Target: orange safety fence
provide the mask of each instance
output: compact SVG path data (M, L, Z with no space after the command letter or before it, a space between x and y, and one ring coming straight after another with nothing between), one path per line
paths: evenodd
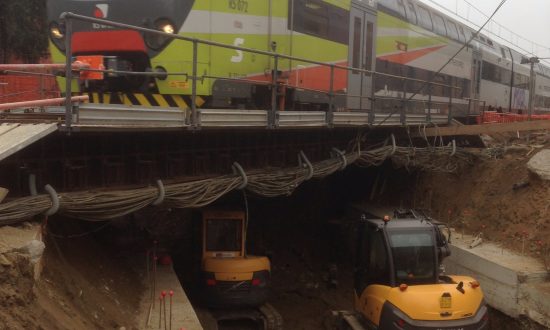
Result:
M42 76L4 75L0 75L0 103L5 103L26 101L57 97L61 96L58 88L55 77L49 76Z
M491 111L485 111L483 114L477 117L477 124L496 123L508 123L515 122L528 121L530 116L526 114L508 113L499 113ZM531 120L550 120L550 114L542 115L538 114L531 115Z
M19 102L59 97L60 94L55 77L46 75L33 75L17 74L6 72L6 74L0 74L0 103L4 103ZM12 57L8 58L6 63L15 64L25 64L25 62L17 58ZM40 58L37 62L37 64L50 64L52 59L48 56Z

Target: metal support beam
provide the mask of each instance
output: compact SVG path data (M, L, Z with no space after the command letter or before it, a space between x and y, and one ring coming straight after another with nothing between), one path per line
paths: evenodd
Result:
M84 102L89 100L89 95L84 95L82 96L76 96L68 98L59 98L45 99L39 100L18 102L8 103L4 103L0 104L0 111L3 111L11 109L24 108L38 107L47 106L59 105L67 102L68 99L72 109L72 104L76 102Z
M277 99L278 95L278 88L277 84L278 76L278 64L279 58L276 54L274 57L274 63L272 75L272 80L271 89L272 87L271 96L271 110L268 116L268 128L275 128L276 126Z
M66 36L65 41L65 53L66 57L65 70L66 88L65 93L65 124L70 133L72 121L72 102L71 98L72 94L72 69L71 65L72 61L72 24L73 22L71 18L67 18L69 19L65 19Z
M329 105L327 115L327 119L326 117L328 127L331 128L334 126L333 118L334 104L334 96L333 92L334 86L334 66L333 63L330 67L330 77L329 96Z
M198 121L197 111L196 107L197 85L197 68L198 62L197 64L198 58L198 40L194 39L193 42L193 53L192 76L192 94L191 99L192 97L191 103L192 117L191 128L196 129L200 127L200 123Z
M529 121L508 123L473 125L452 126L448 127L428 128L425 129L426 136L452 136L469 135L490 134L521 131L530 131L546 129L550 129L550 120L535 120Z

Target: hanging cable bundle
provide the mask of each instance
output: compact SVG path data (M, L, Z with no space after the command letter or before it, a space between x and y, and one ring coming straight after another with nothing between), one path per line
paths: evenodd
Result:
M299 167L255 170L247 173L239 166L239 173L199 180L164 185L159 180L156 187L152 186L126 190L110 191L89 191L74 193L62 193L58 195L59 207L58 213L66 216L93 221L103 221L120 217L130 214L151 205L161 205L172 208L198 208L210 204L234 189L245 189L259 196L270 197L289 195L303 182L312 178L323 178L345 168L351 163L362 167L379 166L390 158L396 167L414 168L430 171L452 172L457 170L461 164L470 163L471 155L453 145L421 148L396 146L395 138L391 137L382 145L362 151L359 146L359 138L352 144L349 152L333 151L333 157L312 164L302 151L299 155ZM0 204L0 225L7 225L25 221L37 215L44 214L53 206L52 196L45 194L21 198Z

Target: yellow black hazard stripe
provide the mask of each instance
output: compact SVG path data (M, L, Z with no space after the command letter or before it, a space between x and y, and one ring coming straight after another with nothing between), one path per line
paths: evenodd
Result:
M89 93L89 103L112 104L119 104L140 106L171 107L183 109L190 109L191 105L191 96L187 95L148 94L135 93ZM195 98L197 107L201 107L205 102L205 98L198 96Z

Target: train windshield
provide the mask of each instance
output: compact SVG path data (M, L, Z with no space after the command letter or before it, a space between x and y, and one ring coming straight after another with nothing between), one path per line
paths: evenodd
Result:
M396 279L397 283L416 284L421 284L434 283L436 279L436 264L433 233L428 231L394 230L388 233L392 252Z

